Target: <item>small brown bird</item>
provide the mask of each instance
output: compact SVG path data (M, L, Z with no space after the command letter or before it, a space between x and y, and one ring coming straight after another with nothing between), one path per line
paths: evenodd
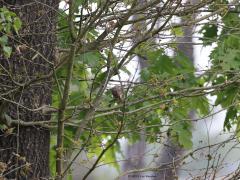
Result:
M121 87L119 86L114 86L111 90L113 96L115 100L117 100L119 102L123 102L123 91Z

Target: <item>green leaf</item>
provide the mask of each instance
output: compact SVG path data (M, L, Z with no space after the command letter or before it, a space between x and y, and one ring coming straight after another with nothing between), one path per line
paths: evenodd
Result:
M8 37L5 35L4 35L0 37L0 43L2 47L8 43Z
M129 75L131 75L131 73L127 68L126 66L123 66L122 65L121 70Z
M179 37L183 36L184 32L183 34L183 31L182 27L175 27L177 28L172 28L171 31L171 33L177 37Z
M192 147L192 140L191 142L192 135L191 130L190 126L191 127L189 123L185 122L182 122L180 121L176 123L171 127L172 129L171 133L172 137L176 139L179 144L180 145L184 147L186 149L191 149Z
M86 2L86 0L75 0L74 3L74 11L77 13L79 13L79 8L82 4L83 5L84 2Z
M219 93L216 93L217 97L216 102L215 100L215 105L217 105L221 104L224 108L229 106L233 104L237 96L239 91L238 88L239 87L235 87L233 86L231 87L230 87L223 91Z
M22 25L22 23L20 19L16 17L17 18L14 18L13 26L15 31L18 33L18 32Z
M207 115L209 112L209 105L208 100L207 98L203 96L198 96L200 97L194 97L190 99L189 100L191 104L193 109L197 109L200 115Z
M8 46L3 46L3 50L5 57L9 58L10 57L12 52L12 48Z
M93 90L96 90L99 86L100 88L100 86L103 82L103 81L106 77L107 76L107 72L105 71L106 72L101 72L95 79L93 83Z
M183 100L181 101L178 102L180 103L176 106L171 108L173 108L170 115L169 113L169 117L173 125L170 127L171 131L171 137L181 146L187 149L190 149L192 146L192 142L191 140L192 136L191 129L192 125L191 122L190 122L185 119L189 119L188 114L192 108L184 104L189 102Z
M208 24L204 25L200 31L200 33L204 34L203 35L203 36L204 37L199 39L202 40L204 43L204 45L211 45L216 38L217 37L218 29L217 25L213 24Z
M224 124L224 128L225 128L229 131L232 126L231 125L234 120L236 120L237 116L237 109L235 107L232 107L228 108L225 119Z
M240 69L240 49L237 47L240 47L240 39L235 39L232 37L228 37L224 42L224 44L220 45L216 48L212 52L210 56L213 61L214 66L220 68L223 70L227 70ZM233 38L235 40L229 40Z
M222 18L222 19L224 23L226 26L226 27L230 27L234 29L235 26L235 28L240 26L239 21L240 23L240 19L238 13L228 13L223 15L225 16Z
M236 134L237 137L240 142L240 118L238 117L237 121Z
M195 72L194 66L192 60L189 59L184 53L185 52L178 51L175 56L173 60L174 60L174 63L178 72L178 73L187 74L185 73L189 74L193 74L194 70Z
M162 50L158 50L156 51L148 52L147 54L147 58L150 62L149 69L150 70L154 73L157 74L163 74L165 72L171 74L176 74L175 67L174 69L175 65L172 60L172 59L165 55L164 54Z
M181 145L186 149L191 149L193 145L192 141L191 140L192 135L190 131L185 131L183 130L179 132L179 144Z
M65 126L64 133L64 146L65 148L69 148L78 144L78 142L73 139L75 131L75 128L68 126L66 128Z
M85 90L81 89L83 90L75 91L71 92L69 98L69 105L73 105L74 106L82 104L82 102L84 102L85 97L86 99Z
M105 154L103 158L103 160L105 163L109 163L111 165L119 172L120 172L120 167L118 163L112 163L110 162L115 162L117 161L116 152L119 151L114 148L116 148L115 145L111 148L109 149L108 150Z
M57 142L57 137L53 135L50 137L50 155L49 153L50 160L49 158L50 162L49 161L50 165L50 171L52 176L55 176L56 170L56 148L55 150Z
M67 28L69 24L68 21L68 14L66 14L66 12L62 10L59 10L58 15L58 24L57 24L59 31L57 34L58 41L57 41L60 47L65 48L69 48L69 44L71 44L71 36L70 31L66 31L66 26Z
M101 54L99 52L95 51L96 52L88 52L84 54L81 54L80 58L83 62L85 64L89 65L89 67L94 67L99 64L100 58L101 58Z

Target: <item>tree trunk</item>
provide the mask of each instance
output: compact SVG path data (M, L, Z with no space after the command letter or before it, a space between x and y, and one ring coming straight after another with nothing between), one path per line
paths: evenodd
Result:
M143 128L140 133L140 140L135 143L131 145L127 145L126 150L126 160L123 165L123 172L125 172L131 170L140 169L145 167L144 158L146 148L145 135L145 131ZM142 69L147 67L146 60L138 56L134 57L136 58L139 64L140 70L141 71ZM133 173L130 175L126 175L122 177L121 176L121 180L129 180L136 179L135 175L137 176L145 173ZM143 21L138 24L137 23L137 27L131 27L136 31L142 31L145 27L145 21ZM146 3L146 0L138 0L138 3L142 5ZM139 37L139 35L137 34L135 38L136 41ZM136 15L132 18L136 18L138 16Z
M169 137L166 141L164 146L160 155L160 158L159 165L166 164L172 164L170 165L163 165L160 171L159 172L159 176L157 176L161 179L168 180L172 180L177 179L178 164L174 162L177 158L181 156L183 152L183 149L179 146L173 143ZM194 64L194 48L192 44L193 42L192 36L194 32L194 27L192 26L186 26L188 27L183 27L183 37L177 39L179 44L178 47L178 51L179 51L183 52ZM188 0L187 3L191 5L192 5L196 4L198 0ZM194 112L189 112L189 116L192 120L194 116ZM183 19L180 21L188 21L188 19ZM193 14L191 18L194 19L195 15Z
M26 122L39 121L49 121L52 115L44 113L40 110L35 109L51 104L51 94L52 82L51 73L53 69L55 60L55 51L56 37L55 33L56 27L56 18L58 6L58 0L20 0L16 1L6 0L0 1L0 5L8 7L18 15L22 21L23 25L19 35L13 35L9 41L13 48L13 52L10 58L6 59L1 53L0 56L0 84L1 116L4 112L14 120L21 120ZM7 163L7 168L3 175L7 178L15 178L19 180L45 179L49 179L50 174L49 169L49 156L50 134L49 129L38 126L30 126L12 125L6 130L1 130L0 139L0 162ZM49 75L46 79L42 77ZM14 128L12 133L10 128Z

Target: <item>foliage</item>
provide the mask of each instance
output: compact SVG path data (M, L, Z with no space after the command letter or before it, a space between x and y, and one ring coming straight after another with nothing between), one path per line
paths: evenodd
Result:
M5 57L9 58L11 55L12 51L12 47L8 45L8 41L9 37L12 37L14 33L16 33L18 34L19 29L20 31L21 25L21 21L14 12L10 11L5 7L1 7L3 8L0 8L0 45L2 49L2 51Z
M221 34L220 34L217 47L211 53L210 57L212 61L213 65L212 69L216 72L214 75L209 77L214 84L225 83L229 81L235 81L236 78L238 78L238 72L240 68L240 60L239 55L240 51L240 40L237 35L239 32L239 28L240 19L238 14L228 13L224 15L222 20L224 24ZM221 105L222 107L227 109L227 112L224 124L224 129L230 130L234 124L237 124L237 128L236 131L239 132L239 109L238 105L239 101L239 93L238 82L234 82L223 90L219 92L212 93L212 95L218 95L216 100L215 105ZM239 133L236 135L239 136Z
M211 21L204 24L199 32L202 36L201 40L206 47L217 41L217 45L212 52L210 56L213 65L210 70L199 76L195 76L195 69L191 61L181 52L176 51L174 56L167 54L165 50L161 47L156 48L150 39L139 44L134 51L139 57L142 57L148 61L148 66L141 70L141 84L137 86L120 83L125 93L125 103L122 107L119 103L114 102L110 90L105 90L98 107L95 111L95 118L87 123L88 130L81 134L80 141L71 140L74 136L78 128L67 124L64 133L67 138L64 143L66 148L70 148L74 144L83 145L90 135L90 140L85 147L90 157L98 157L104 150L113 141L116 136L116 130L123 117L124 125L124 131L130 132L121 134L121 137L126 137L131 144L140 139L139 132L144 126L148 143L159 142L158 135L162 135L166 120L169 125L166 135L171 137L173 141L186 149L192 149L191 135L192 127L190 112L194 110L200 117L210 114L208 100L205 95L209 93L204 91L205 83L212 83L213 86L221 85L220 92L218 89L210 91L211 95L217 95L217 99L214 105L222 105L222 107L228 109L224 126L228 131L235 124L239 127L238 118L238 98L238 92L237 83L232 83L225 88L223 84L236 78L237 72L240 66L240 58L238 31L238 27L240 23L238 14L228 12L224 14L220 14ZM109 65L109 58L112 58L110 64L113 68L118 68L121 61L115 52L111 52L111 48L107 46L102 48L87 52L82 53L76 57L73 73L73 79L71 83L72 88L70 92L68 105L77 107L75 109L66 111L66 116L76 119L71 121L79 126L88 113L87 107L97 95L107 77L107 73L106 69ZM85 41L91 43L96 42L101 35L101 27L96 26L95 28L89 28L84 37ZM111 162L116 160L116 152L121 153L118 140L101 159L106 163ZM60 47L68 47L69 41L71 36L70 31L63 30L59 35ZM66 17L68 16L64 11L59 22L59 28L64 29L68 24ZM171 33L175 36L180 37L184 34L181 26L175 28L171 28ZM62 67L58 72L58 76L63 86L66 76L63 70L67 67ZM91 1L77 1L79 7L86 8L90 7ZM223 29L211 22L221 19L224 24ZM212 5L210 9L218 10L218 6ZM126 68L120 67L118 73L121 69L129 73ZM54 104L60 101L60 97L54 100ZM76 8L75 13L81 13L80 9ZM112 164L119 169L117 162ZM102 3L98 2L97 6L101 7ZM129 0L125 4L132 4ZM113 75L117 75L114 70ZM111 26L106 23L105 26Z

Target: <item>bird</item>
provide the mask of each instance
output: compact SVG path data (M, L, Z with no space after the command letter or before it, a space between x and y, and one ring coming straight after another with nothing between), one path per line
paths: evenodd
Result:
M123 103L123 91L121 87L119 86L114 86L111 90L113 96L116 101L121 103L122 101Z

